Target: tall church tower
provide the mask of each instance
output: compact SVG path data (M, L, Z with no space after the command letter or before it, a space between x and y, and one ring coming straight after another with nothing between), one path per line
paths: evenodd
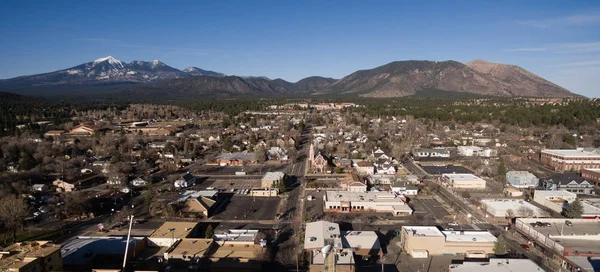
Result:
M314 147L312 141L309 147L309 153L308 155L309 165L313 166L312 165L314 158Z

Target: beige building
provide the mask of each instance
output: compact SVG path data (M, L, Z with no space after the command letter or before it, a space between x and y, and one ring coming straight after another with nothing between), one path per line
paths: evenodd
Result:
M268 188L277 187L278 183L284 182L285 176L286 175L282 172L267 172L263 177L261 180L261 187L264 188Z
M14 244L4 248L0 254L0 271L15 272L28 272L32 271L39 272L62 271L63 267L60 246L51 243L47 241L31 241L29 242L23 242Z
M197 222L165 222L148 237L148 242L149 246L166 247L170 247L178 241L184 238L188 237L193 236L196 231Z
M250 196L259 197L273 197L278 196L279 190L276 188L255 188L250 191Z
M486 189L486 181L483 179L476 176L472 174L443 174L442 176L449 186L458 189Z
M401 247L410 255L414 258L426 258L430 256L453 254L451 255L462 254L471 258L486 258L489 254L493 254L493 248L494 244L497 240L495 236L486 231L440 231L436 226L404 226L401 231Z
M556 190L558 191L548 190L534 190L534 196L533 201L554 211L558 213L562 212L563 208L567 206L567 203L573 202L577 198L577 194L571 192Z

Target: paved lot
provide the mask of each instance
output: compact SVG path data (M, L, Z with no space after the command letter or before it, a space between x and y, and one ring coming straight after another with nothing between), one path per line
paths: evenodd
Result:
M216 189L221 189L227 191L225 192L230 192L231 189L235 189L236 193L243 189L250 189L260 187L260 180L256 179L231 178L226 178L220 179L210 178L205 181L201 183L194 186L194 189L199 190L203 190L209 187L213 187Z
M235 166L226 166L210 165L206 165L198 167L194 170L194 175L200 175L204 174L209 175L235 175L236 172L245 172L249 175L260 175L270 171L283 171L288 168L288 164L265 164L263 165L257 165Z
M420 214L426 217L430 217L434 219L438 219L440 220L449 215L450 215L444 208L442 204L435 199L414 199L409 203L414 204L415 214Z
M472 174L473 172L466 168L461 166L422 166L420 167L424 170L429 174L433 175L450 174L454 173L459 174Z
M216 212L216 214L210 218L212 219L217 220L273 220L275 216L280 199L279 197L253 197L246 195L235 194L229 199L229 203Z
M322 217L324 213L323 206L323 199L324 191L317 192L316 190L310 190L312 191L307 190L305 194L307 196L305 197L311 196L312 196L316 198L311 201L306 200L306 197L305 200L305 213L308 218L309 221L314 221L313 219L319 218L323 218Z

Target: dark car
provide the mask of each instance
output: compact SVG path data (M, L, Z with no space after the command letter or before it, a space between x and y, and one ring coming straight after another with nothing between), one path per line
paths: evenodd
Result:
M571 221L567 220L565 221L565 225L569 226L573 226L573 223Z
M539 221L537 221L536 223L535 221L535 225L538 227L541 227L545 225L541 222Z
M544 222L543 225L545 227L551 227L552 225L552 224L548 222Z

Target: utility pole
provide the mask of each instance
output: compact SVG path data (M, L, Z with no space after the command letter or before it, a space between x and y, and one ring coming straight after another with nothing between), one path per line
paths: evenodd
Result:
M133 215L131 215L130 218L129 230L128 233L127 238L125 251L124 258L123 262L122 271L125 271L126 264L128 252L129 243L130 239L131 232L133 221Z

